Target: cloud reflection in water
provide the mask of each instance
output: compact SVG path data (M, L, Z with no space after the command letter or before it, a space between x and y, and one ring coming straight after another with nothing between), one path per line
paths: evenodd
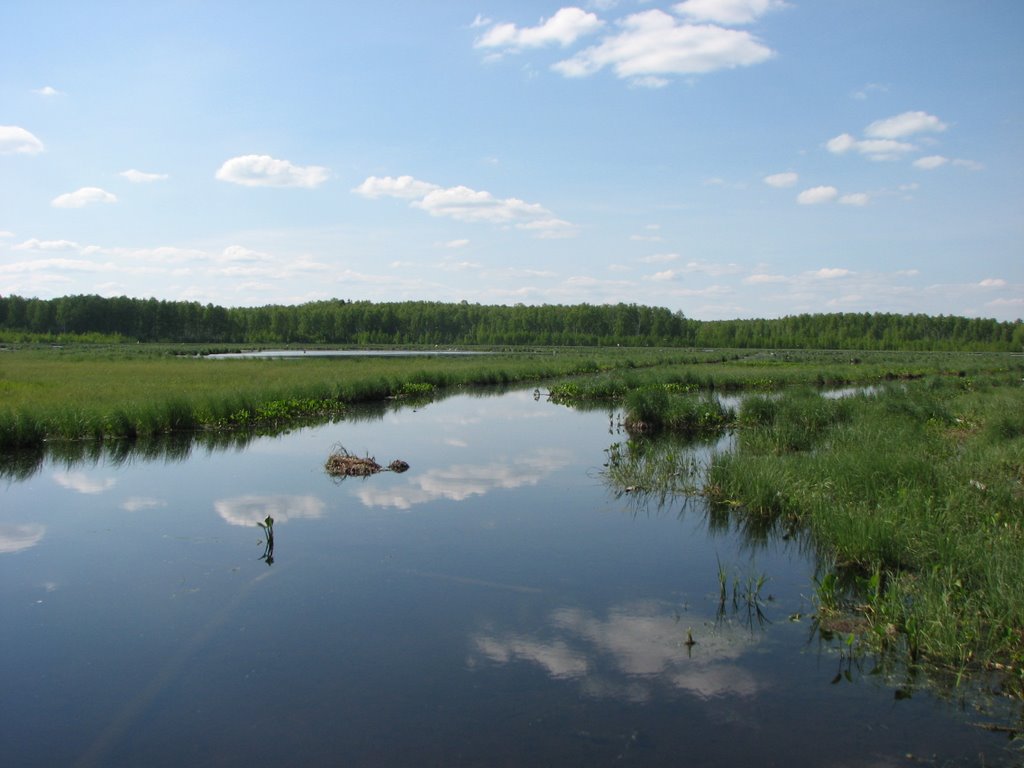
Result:
M552 678L576 680L586 694L601 698L618 698L638 702L649 701L659 689L683 691L704 699L723 696L754 697L762 687L752 673L733 662L745 653L756 640L748 633L725 626L698 625L693 631L699 642L691 649L686 644L687 626L670 607L652 601L613 606L603 618L579 608L561 608L551 613L547 626L536 634L481 632L472 637L473 649L479 657L498 664L525 661L541 666Z
M314 496L276 495L247 495L214 501L215 510L228 524L249 527L261 522L268 516L272 517L277 524L293 519L315 519L323 517L324 502Z
M0 524L0 553L12 553L28 549L38 544L45 535L46 527L40 524L29 523L27 524Z
M109 490L115 486L116 480L112 478L95 479L90 477L83 472L63 472L54 474L53 478L58 485L82 494L97 494Z
M359 489L358 497L367 507L391 507L408 510L414 505L442 499L462 501L474 496L481 496L500 489L504 490L536 485L548 475L570 463L572 457L568 451L546 449L535 451L532 455L519 457L507 462L493 462L486 464L458 464L436 469L408 478L402 483L386 488L368 485Z

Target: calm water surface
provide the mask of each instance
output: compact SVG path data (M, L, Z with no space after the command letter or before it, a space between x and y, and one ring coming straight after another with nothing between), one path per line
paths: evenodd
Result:
M467 396L252 441L245 449L194 450L184 459L44 463L30 478L0 485L0 673L0 761L5 766L224 766L278 765L493 766L711 765L860 766L1011 764L1004 740L969 724L982 718L875 674L818 640L807 616L813 564L789 541L756 545L729 531L708 532L699 503L660 509L609 492L599 475L606 447L619 439L608 413L571 411L514 391L496 398ZM411 470L337 482L322 471L328 453L339 443L355 454L408 461ZM742 599L719 610L719 567L733 585L763 576L763 622ZM274 563L268 567L259 519L275 519Z

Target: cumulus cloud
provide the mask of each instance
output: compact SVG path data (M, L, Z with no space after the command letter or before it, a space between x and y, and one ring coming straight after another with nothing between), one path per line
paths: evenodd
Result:
M481 222L509 226L535 232L538 237L546 238L567 236L574 232L573 224L556 217L540 204L526 202L517 198L497 198L489 192L477 190L462 185L446 188L408 176L378 178L371 176L352 191L370 199L387 196L411 200L411 205L436 217L447 217L458 221L472 223Z
M922 111L909 111L898 115L873 122L865 129L865 135L872 138L891 139L897 139L924 132L941 132L946 130L947 126L938 118Z
M852 97L859 100L866 100L872 93L879 92L888 92L889 89L887 85L873 83L869 83L852 93Z
M918 168L926 170L930 170L938 168L948 163L949 162L948 158L938 155L933 155L929 156L923 157L914 161L913 165Z
M44 151L44 146L41 140L27 130L18 126L0 126L0 154L37 154Z
M41 240L32 238L12 247L16 250L41 251L65 251L70 250L79 251L82 247L76 242L62 239L60 240Z
M888 139L867 139L859 140L847 132L837 136L827 142L825 147L834 154L843 154L849 151L853 150L873 160L891 160L917 149L914 144Z
M827 149L834 154L843 154L850 151L855 151L873 160L894 160L918 149L914 144L903 140L915 134L946 131L947 126L939 118L921 111L910 111L872 122L865 129L864 134L866 138L859 139L849 133L843 133L829 140L826 144ZM945 159L937 156L922 158L915 163L918 167L927 169L938 167Z
M352 191L367 198L374 199L381 197L393 197L405 199L418 199L432 191L440 188L438 185L420 181L409 175L404 175L397 177L381 177L371 176Z
M849 276L854 274L852 271L844 268L822 268L814 272L810 273L810 276L821 279L834 279Z
M673 11L696 21L703 21L729 25L750 24L769 11L786 7L786 3L781 0L685 0L674 6Z
M840 204L860 207L865 206L870 202L870 196L866 193L850 193L840 197L838 201Z
M476 48L504 48L514 50L539 47L555 44L565 47L573 43L582 36L593 33L604 24L596 15L575 7L567 7L559 10L550 18L533 27L520 28L511 23L496 23L474 42ZM478 16L473 26L482 26L486 23Z
M39 95L46 97L52 97L60 94L62 92L48 85L38 89L34 89L33 92Z
M236 263L260 263L270 261L271 257L268 254L252 250L240 245L230 245L223 250L220 255L216 257L216 261Z
M965 159L953 159L953 165L975 171L979 171L984 169L984 165L981 163L976 161Z
M676 261L681 257L676 253L664 253L662 254L655 254L638 259L641 263L652 264L661 264Z
M778 188L784 188L794 186L798 180L798 174L794 172L784 172L774 174L764 177L763 181L770 186Z
M73 192L61 194L51 201L51 206L59 208L80 208L97 203L113 203L117 201L117 196L98 187L83 187Z
M163 180L169 178L168 174L154 173L145 172L134 169L129 169L118 174L133 183L148 183Z
M797 197L797 203L804 205L812 205L833 201L838 195L838 190L833 186L817 186L805 190L799 193Z
M980 281L978 285L985 288L1001 288L1007 286L1007 281L1000 278L987 278Z
M755 285L760 284L765 284L782 283L787 282L788 278L782 275L778 275L762 273L759 273L750 275L743 279L742 283Z
M627 16L618 22L619 32L606 37L600 43L554 65L552 69L567 77L583 77L591 75L606 67L611 67L618 77L632 80L641 85L658 86L668 83L664 76L673 75L699 74L761 63L772 57L775 53L747 32L710 25L686 24L657 8Z
M277 159L269 156L252 154L235 157L225 161L214 176L219 180L252 187L290 187L313 188L318 186L329 178L328 170L321 166L297 166L286 160Z

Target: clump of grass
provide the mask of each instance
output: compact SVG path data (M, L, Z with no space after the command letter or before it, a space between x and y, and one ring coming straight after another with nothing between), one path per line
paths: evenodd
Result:
M631 432L637 433L665 431L687 434L697 434L721 431L734 417L733 412L722 405L718 399L710 395L698 396L673 394L671 390L663 386L635 389L626 396L625 403L626 410L625 427Z
M1017 675L1017 685L1024 681L1024 523L1024 442L1015 425L1021 402L1019 391L951 389L942 394L924 385L903 384L875 395L849 398L842 403L793 412L802 398L783 399L771 424L759 416L740 421L759 435L740 440L738 453L716 457L709 469L707 491L714 497L741 500L743 513L789 518L810 531L821 560L837 563L836 569L871 575L855 583L850 601L860 606L869 640L890 648L895 635L912 660L961 670L996 665ZM779 421L801 413L802 438L779 441ZM818 594L835 594L835 580L826 574ZM763 449L773 445L782 451L774 455ZM824 608L833 608L835 600L821 600Z

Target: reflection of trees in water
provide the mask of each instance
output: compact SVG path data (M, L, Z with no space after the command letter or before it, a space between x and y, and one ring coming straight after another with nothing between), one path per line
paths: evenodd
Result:
M28 480L48 461L70 468L82 464L106 464L118 466L135 461L178 462L188 460L198 448L209 453L242 449L258 438L277 436L299 428L320 426L335 421L358 423L381 421L389 414L411 408L421 408L457 395L486 398L507 393L515 387L495 385L465 390L436 390L429 398L399 398L376 402L360 403L349 406L339 419L304 419L291 423L251 429L181 432L131 438L73 441L50 441L37 448L0 452L0 478L15 481Z

